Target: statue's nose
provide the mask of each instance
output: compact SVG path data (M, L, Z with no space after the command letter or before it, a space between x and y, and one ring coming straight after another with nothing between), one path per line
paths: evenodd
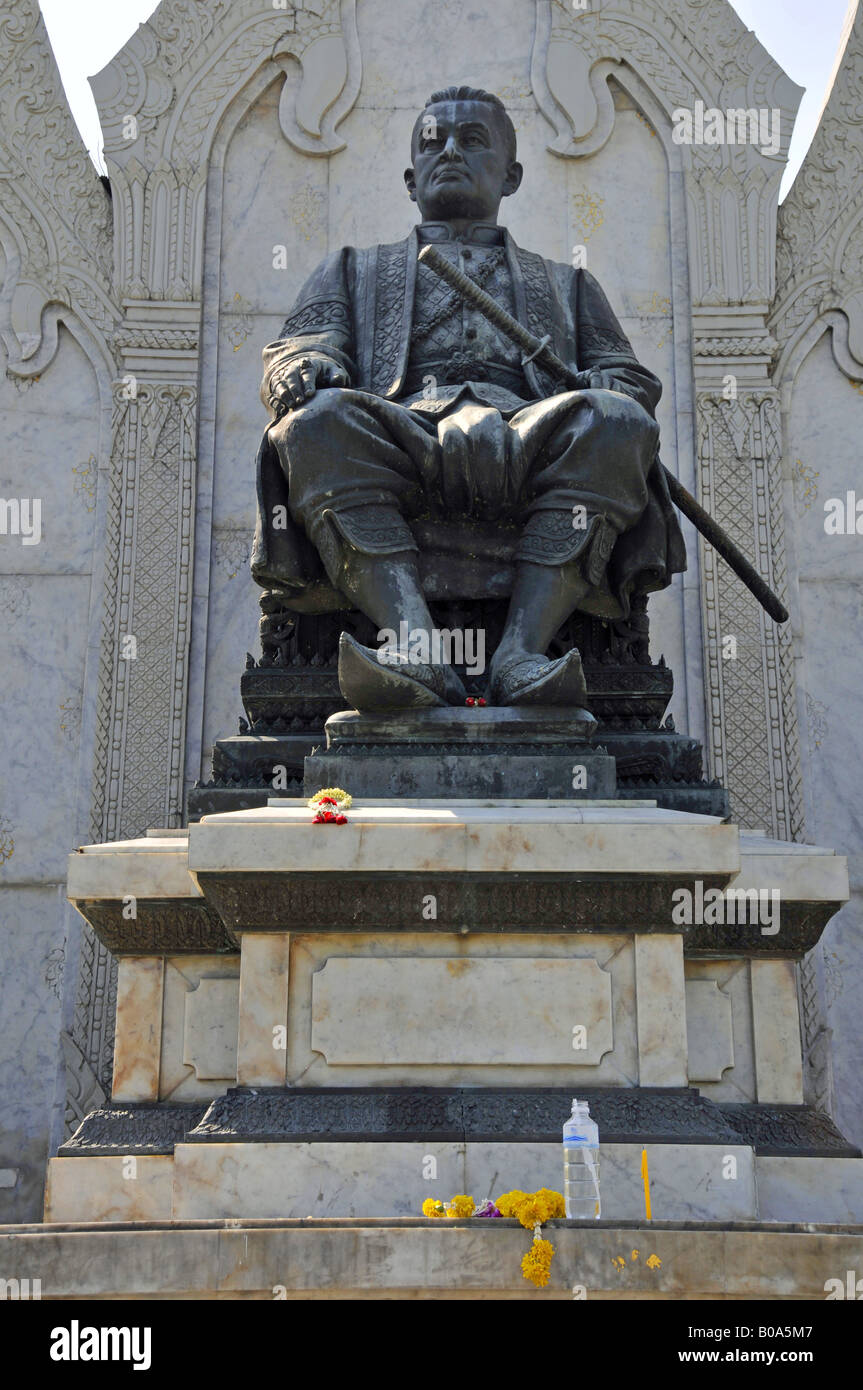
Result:
M458 147L455 135L452 133L446 142L442 153L444 158L448 160L461 159L461 154Z

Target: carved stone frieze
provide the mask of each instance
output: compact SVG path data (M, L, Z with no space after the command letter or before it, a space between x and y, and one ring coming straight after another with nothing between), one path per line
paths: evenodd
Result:
M346 1090L341 1088L246 1091L236 1087L212 1102L202 1120L186 1135L186 1141L203 1143L386 1139L392 1142L428 1137L464 1142L558 1142L571 1097L563 1088L482 1090L415 1088ZM582 1087L605 1142L662 1142L735 1143L737 1137L719 1109L692 1090L629 1088L616 1090Z
M99 677L99 701L90 834L95 842L142 833L149 825L172 826L182 821L186 690L191 596L197 392L184 382L118 384L115 392L114 441L105 538L106 583ZM73 1037L95 1071L108 1084L112 1062L115 971L107 949L89 929L83 933L80 974Z
M831 1043L832 1033L827 1021L821 980L819 976L820 952L813 949L801 961L798 973L798 985L803 1062L804 1098L820 1110L832 1113L835 1105Z
M790 632L768 620L751 594L706 544L702 543L703 609L707 685L710 770L731 789L735 814L743 825L767 827L778 838L799 838L803 827L798 743ZM704 506L729 533L735 536L779 596L786 591L781 476L781 427L777 392L769 388L743 392L734 401L706 391L698 396L700 494Z
M136 903L136 916L132 920L124 912L124 900L77 900L75 906L93 929L101 944L114 956L192 955L238 951L237 941L228 935L220 919L199 899L139 899Z
M694 345L694 354L696 358L765 358L769 362L778 345L776 340L768 334L755 333L751 336L718 336L696 337Z
M186 1135L204 1117L206 1106L191 1104L146 1104L106 1105L103 1099L79 1120L70 1136L58 1151L60 1157L93 1156L109 1156L125 1154L172 1155L177 1142L183 1142Z
M502 1142L559 1143L561 1126L571 1104L571 1092L562 1088L521 1089L367 1088L301 1088L233 1088L207 1105L100 1105L91 1112L58 1152L65 1158L121 1154L172 1154L177 1143L280 1143L432 1140L465 1143ZM859 1155L826 1115L809 1106L753 1104L715 1104L693 1089L580 1087L605 1143L751 1145L757 1153L768 1155L852 1157Z
M66 1076L66 1104L64 1120L65 1133L72 1133L94 1109L104 1105L107 1095L99 1080L78 1046L68 1032L61 1032L61 1044Z
M860 1151L846 1140L829 1116L807 1105L741 1104L725 1104L719 1107L726 1119L740 1137L739 1142L751 1144L757 1153L764 1156L790 1156L807 1157L830 1156L860 1157Z
M114 779L96 776L92 828L96 839L111 839L142 831L150 825L177 825L182 801L182 763L193 516L196 391L183 383L141 383L131 399L122 385L116 391L112 480L106 543L114 584L107 601L99 689L107 714L100 722L97 750L97 771L116 768L122 774Z
M396 1142L430 1138L460 1142L557 1142L572 1096L564 1088L463 1090L434 1088L247 1090L235 1087L213 1101L199 1123L185 1134L186 1143L305 1142L369 1139ZM715 1104L693 1089L581 1087L604 1143L751 1144L758 1153L851 1156L858 1154L827 1117L807 1106Z
M198 873L198 879L205 896L229 930L358 931L370 929L432 931L467 929L474 931L674 931L672 894L685 881L644 875L602 881L557 874L404 874L383 876L374 872L328 873L325 882L319 873L235 873ZM725 887L726 878L709 874L702 879L705 887ZM429 895L434 899L437 916L431 921L422 912Z
M840 902L783 904L781 932L767 937L758 923L675 926L673 894L683 886L694 892L694 882L641 876L603 881L553 874L393 875L331 872L324 882L318 873L234 873L198 873L200 887L230 934L246 931L336 932L355 931L413 931L647 933L682 932L685 955L742 955L800 957L817 943L828 921L839 910ZM727 886L721 875L700 878L704 888ZM436 916L430 920L424 914L425 904L434 901Z

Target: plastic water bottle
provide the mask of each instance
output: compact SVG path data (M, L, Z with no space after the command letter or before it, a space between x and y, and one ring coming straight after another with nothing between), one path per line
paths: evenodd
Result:
M601 1212L599 1176L599 1137L597 1124L590 1117L587 1101L572 1100L572 1115L563 1128L564 1192L566 1215L569 1219L599 1219Z

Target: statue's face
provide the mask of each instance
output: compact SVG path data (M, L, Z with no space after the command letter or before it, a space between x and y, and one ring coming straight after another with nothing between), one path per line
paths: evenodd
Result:
M405 171L405 180L411 198L417 202L424 221L466 218L478 221L496 221L501 199L515 192L521 182L522 168L511 156L502 116L488 104L467 101L436 104L426 109L413 135L413 167Z

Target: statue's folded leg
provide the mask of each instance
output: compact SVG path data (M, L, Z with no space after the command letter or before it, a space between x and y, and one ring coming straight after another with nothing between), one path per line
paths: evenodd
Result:
M561 395L525 408L509 421L520 437L524 472L522 495L527 516L519 543L517 569L505 630L490 669L490 694L495 703L585 704L586 688L578 652L551 663L543 655L559 627L593 592L606 587L606 572L617 537L637 523L648 501L647 479L657 449L658 425L639 404L618 392L588 391Z
M466 691L452 668L415 661L398 645L401 631L432 633L433 621L424 598L417 562L417 546L404 515L422 511L439 474L439 448L433 427L394 403L354 390L324 390L297 411L289 413L269 433L288 481L291 512L316 546L331 582L380 628L382 647L378 652L345 638L341 643L339 669L342 694L357 708L369 710L464 702Z
M567 393L525 408L509 422L521 437L527 464L522 490L526 519L519 548L519 558L540 565L578 564L587 583L596 589L602 585L616 539L638 523L648 502L648 477L656 456L659 434L657 422L634 400L620 392L601 390Z

